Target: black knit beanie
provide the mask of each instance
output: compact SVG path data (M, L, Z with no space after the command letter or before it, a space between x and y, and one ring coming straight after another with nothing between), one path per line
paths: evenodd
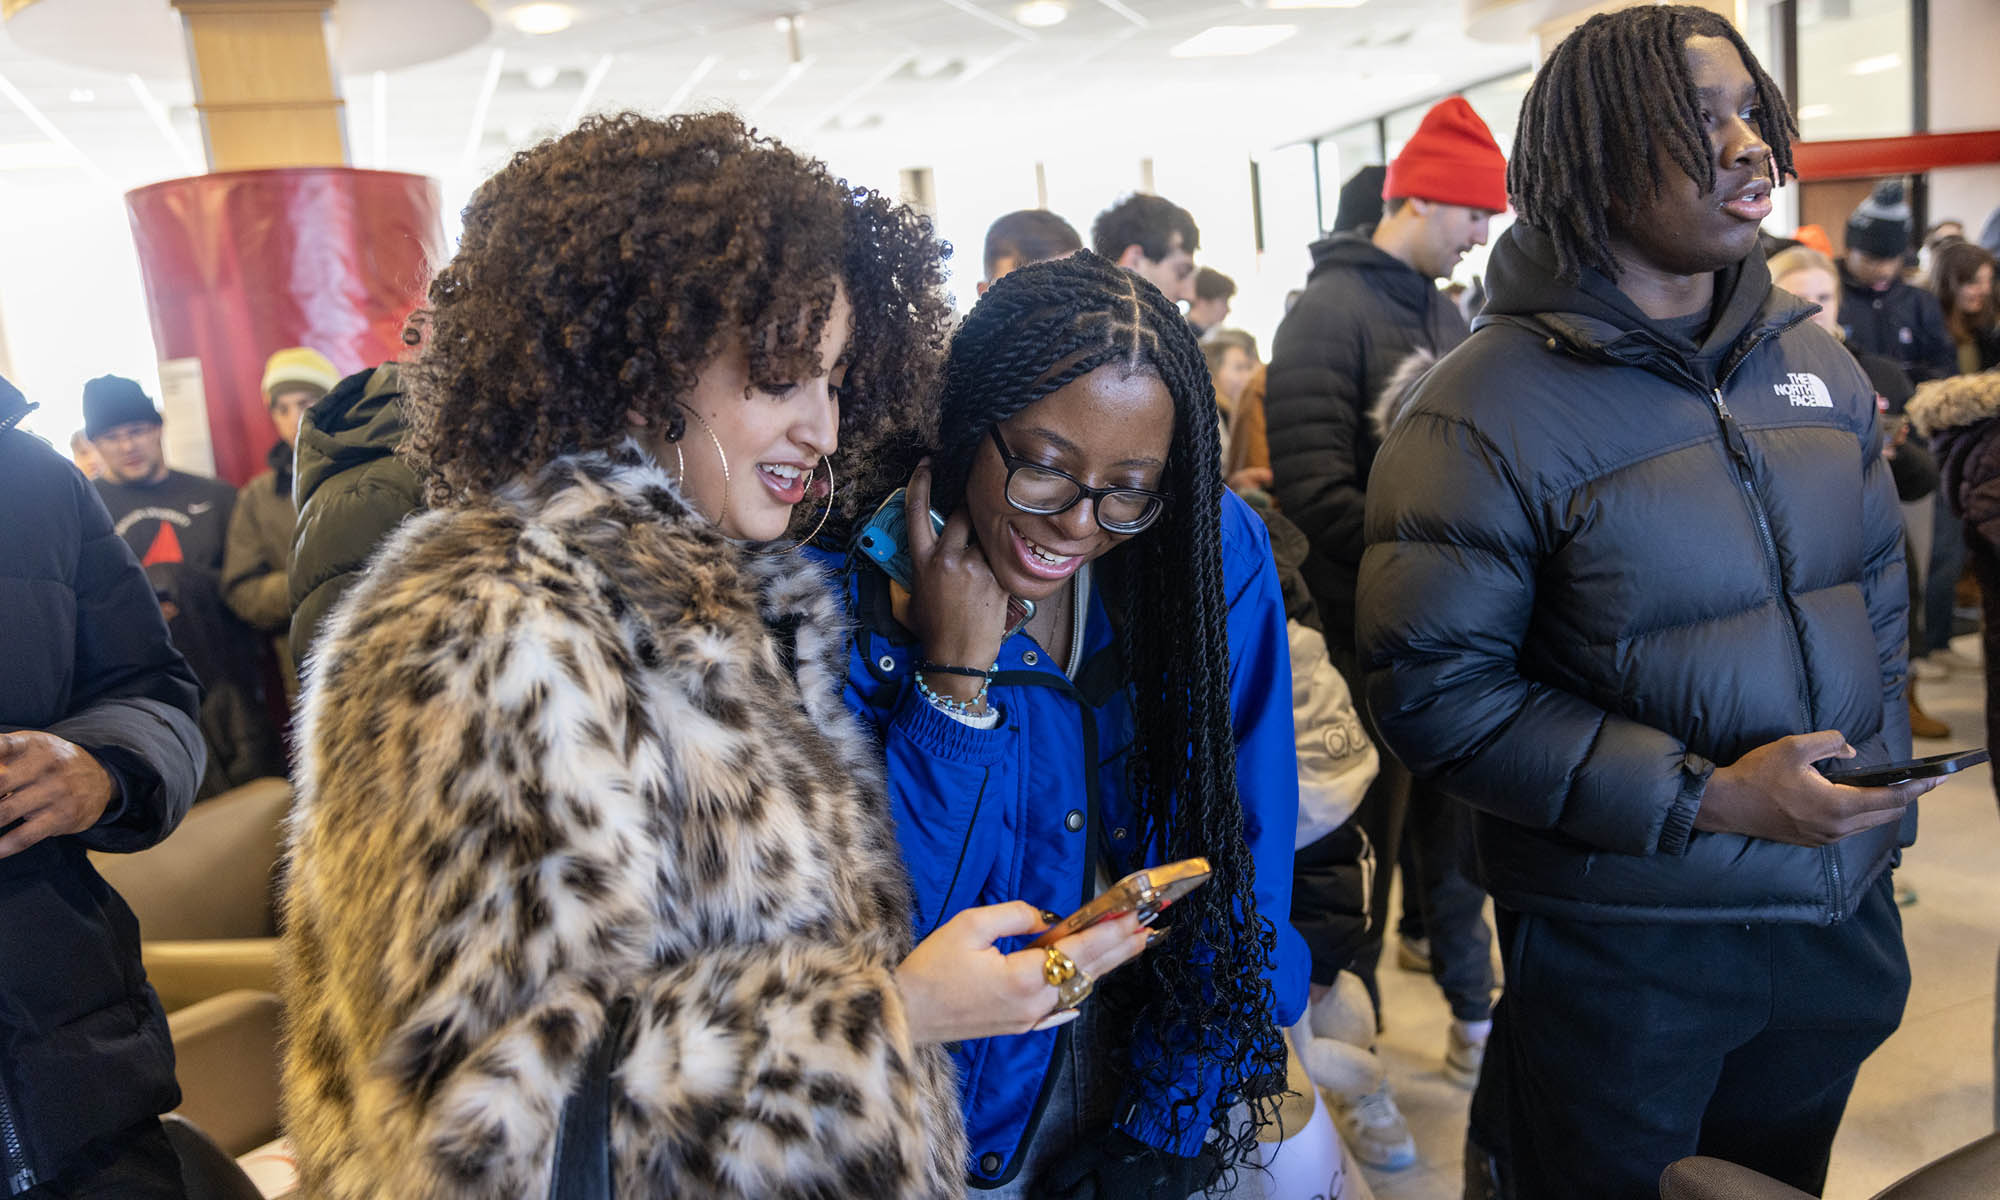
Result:
M1880 259L1900 258L1909 251L1914 228L1913 215L1905 197L1903 183L1899 180L1887 180L1878 185L1870 196L1859 205L1849 219L1846 228L1846 247Z
M149 422L156 425L163 424L162 416L137 382L119 376L105 375L91 380L85 384L83 398L86 437L95 440L114 427L136 422Z
M1383 189L1387 171L1385 166L1364 166L1342 186L1339 192L1336 216L1331 232L1336 233L1361 230L1379 223L1384 213Z

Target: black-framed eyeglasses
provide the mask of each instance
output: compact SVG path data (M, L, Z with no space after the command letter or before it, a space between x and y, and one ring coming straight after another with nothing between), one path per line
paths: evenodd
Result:
M1152 524L1164 509L1166 497L1163 493L1127 487L1091 488L1064 472L1018 457L1009 449L997 425L989 432L1006 468L1005 497L1010 505L1029 514L1052 516L1063 514L1088 497L1093 503L1093 517L1106 532L1125 535L1138 533Z

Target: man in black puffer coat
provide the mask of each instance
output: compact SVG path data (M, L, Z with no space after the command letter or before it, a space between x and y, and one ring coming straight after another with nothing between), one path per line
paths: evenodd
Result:
M1647 6L1592 18L1558 47L1526 98L1509 184L1522 220L1499 240L1490 264L1491 300L1472 337L1428 375L1375 462L1358 608L1369 701L1390 750L1477 810L1477 867L1496 904L1508 969L1467 1134L1468 1195L1613 1200L1653 1198L1665 1165L1697 1151L1746 1164L1816 1195L1856 1068L1898 1023L1910 979L1889 877L1927 783L1868 789L1833 786L1813 765L1868 766L1910 756L1904 688L1907 601L1900 520L1870 386L1842 346L1807 320L1813 308L1772 287L1755 235L1790 159L1784 101L1727 21L1703 9ZM1661 77L1626 80L1617 64L1636 63Z
M172 644L151 584L91 484L47 444L12 427L30 408L13 386L0 379L0 609L7 617L0 629L0 1196L104 1197L151 1200L182 1196L178 1163L156 1117L179 1102L166 1019L140 965L138 922L91 865L85 851L130 852L155 844L173 830L192 802L205 762L196 678Z
M1329 656L1357 698L1364 695L1354 653L1354 586L1361 557L1364 504L1379 435L1369 417L1403 364L1414 355L1441 356L1469 334L1463 317L1436 285L1472 246L1486 243L1489 218L1506 207L1505 160L1486 126L1462 97L1436 104L1382 178L1383 216L1369 228L1337 234L1313 246L1315 264L1304 293L1277 330L1265 397L1275 502L1311 543L1301 571L1323 620ZM1469 1086L1483 1048L1493 983L1483 899L1465 879L1455 852L1463 824L1450 801L1413 784L1399 763L1387 758L1358 815L1382 867L1370 880L1369 928L1350 964L1315 963L1315 979L1325 983L1343 964L1360 976L1380 1008L1376 971L1389 918L1393 868L1404 864L1405 891L1426 921L1431 967L1454 1017L1445 1048L1447 1076ZM1386 1102L1367 1105L1372 1129L1356 1125L1363 1115L1335 1104L1335 1117L1362 1162L1385 1170L1414 1162L1414 1142Z

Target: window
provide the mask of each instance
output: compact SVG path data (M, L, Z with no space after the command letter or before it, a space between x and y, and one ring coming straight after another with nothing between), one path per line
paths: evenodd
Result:
M1798 0L1798 88L1795 109L1803 141L1906 135L1913 132L1912 12L1910 0Z

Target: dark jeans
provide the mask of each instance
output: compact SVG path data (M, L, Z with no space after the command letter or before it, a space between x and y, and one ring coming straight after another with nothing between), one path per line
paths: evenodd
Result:
M1601 924L1499 911L1500 936L1508 953L1506 982L1472 1106L1466 1151L1466 1196L1471 1200L1654 1200L1666 1165L1698 1153L1748 1166L1815 1195L1821 1192L1833 1139L1860 1063L1898 1026L1911 978L1888 873L1883 874L1850 920L1830 926Z
M1494 981L1491 958L1491 935L1484 916L1485 891L1468 875L1472 815L1465 804L1420 781L1412 785L1405 813L1403 844L1412 868L1404 873L1404 896L1415 895L1422 926L1429 939L1431 972L1457 1020L1482 1021L1491 1016Z
M1947 649L1953 633L1956 599L1956 585L1966 563L1964 522L1950 511L1946 504L1944 490L1940 488L1937 495L1931 559L1926 576L1923 599L1922 635L1926 644L1921 648L1924 654Z
M1386 749L1366 705L1353 649L1329 647L1331 660L1347 681L1368 732L1381 751L1381 772L1362 800L1355 816L1375 852L1376 869L1369 888L1368 909L1371 918L1346 967L1364 980L1381 1023L1381 999L1377 973L1389 921L1392 866L1404 861L1404 913L1416 912L1417 924L1402 921L1406 936L1424 936L1430 939L1431 970L1456 1019L1481 1021L1490 1015L1493 983L1489 932L1483 913L1485 894L1468 874L1470 814L1465 805L1416 780ZM1338 965L1322 979L1321 961L1315 952L1313 982L1330 983ZM1301 908L1294 902L1295 923Z
M96 1141L61 1177L20 1194L17 1200L186 1200L178 1158L158 1120L154 1118L115 1137Z

